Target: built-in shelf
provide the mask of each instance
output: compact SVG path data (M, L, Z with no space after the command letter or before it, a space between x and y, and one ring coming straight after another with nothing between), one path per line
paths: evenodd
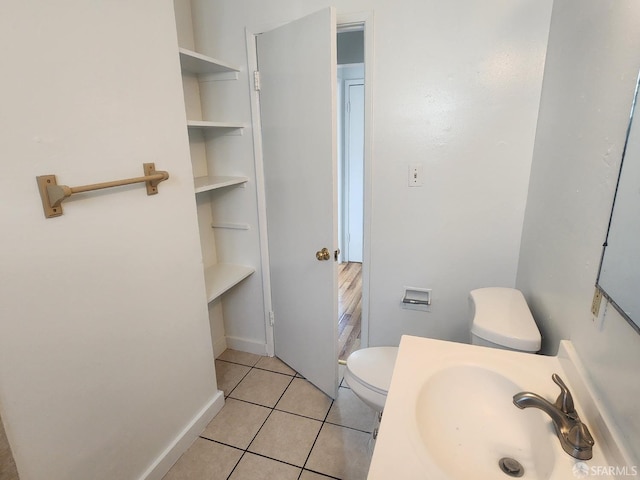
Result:
M189 129L211 130L222 129L240 129L244 128L244 124L239 123L235 122L219 122L196 120L188 120L187 125Z
M250 230L250 225L246 223L221 222L213 222L211 225L212 228L217 229L221 229L242 230Z
M232 72L239 72L240 68L199 53L183 48L179 48L180 62L183 71L199 74L223 73Z
M204 177L198 177L194 179L195 193L201 193L216 189L245 183L249 180L247 177L225 176L208 176Z
M255 272L254 268L242 265L228 264L222 263L204 269L207 298L208 303L219 297L228 290Z

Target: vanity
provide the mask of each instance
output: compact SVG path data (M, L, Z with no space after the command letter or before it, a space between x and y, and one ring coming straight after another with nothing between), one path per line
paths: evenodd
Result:
M556 479L632 477L640 474L629 458L614 427L591 393L586 375L570 341L562 341L557 356L552 357L490 348L403 335L368 476L368 480L411 479L443 480L524 478L529 479ZM532 392L554 404L562 389L551 379L554 374L561 378L568 390L581 420L586 424L594 442L587 461L574 458L563 450L550 416L538 408L517 408L513 397L522 392Z

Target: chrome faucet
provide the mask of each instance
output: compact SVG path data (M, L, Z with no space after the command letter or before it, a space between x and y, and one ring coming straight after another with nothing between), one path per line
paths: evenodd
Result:
M522 409L531 407L540 409L551 417L557 435L564 451L573 457L582 460L592 459L592 449L594 441L587 427L580 419L574 405L572 395L562 380L557 374L553 374L552 379L561 388L561 393L553 404L535 393L527 392L521 392L513 396L513 402L518 408Z

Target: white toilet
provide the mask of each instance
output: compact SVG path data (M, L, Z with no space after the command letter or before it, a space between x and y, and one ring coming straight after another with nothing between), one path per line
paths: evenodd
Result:
M519 290L499 287L488 287L474 290L470 292L469 300L471 308L471 344L534 353L541 349L541 336L523 295ZM372 347L355 351L348 358L344 378L355 395L376 411L382 412L386 399L399 347Z

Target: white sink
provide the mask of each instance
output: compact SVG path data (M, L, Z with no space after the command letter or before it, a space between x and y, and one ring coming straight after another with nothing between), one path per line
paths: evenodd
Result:
M502 471L498 462L503 458L515 459L524 468L523 480L576 480L586 468L624 463L623 449L617 447L615 432L608 425L592 400L585 382L576 373L581 371L572 363L577 359L569 342L563 342L559 357L542 356L416 337L403 336L368 476L368 480L387 480L391 478L439 480L486 479L496 480L513 478ZM563 451L550 419L544 412L534 408L520 409L513 404L513 396L522 391L535 392L553 403L560 392L550 376L556 372L571 390L577 411L595 439L592 459L585 462L573 458ZM588 478L600 478L591 471Z
M521 464L529 479L543 480L549 478L555 464L555 453L549 438L550 425L540 411L521 411L513 405L512 396L525 389L499 373L474 365L461 365L446 368L430 377L420 389L416 402L416 424L426 453L430 455L438 467L451 479L490 478L501 476L498 461L503 458L515 459Z

